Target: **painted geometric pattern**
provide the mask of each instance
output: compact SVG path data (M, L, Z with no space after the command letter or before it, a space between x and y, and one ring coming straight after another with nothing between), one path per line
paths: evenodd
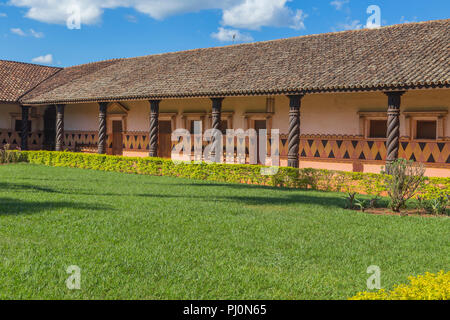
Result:
M360 137L344 136L302 136L300 140L300 145L299 152L300 158L323 160L355 161L384 162L386 158L386 143L382 140L365 140ZM417 142L401 139L399 151L399 157L424 163L448 166L450 163L450 141L424 142ZM282 135L280 139L280 148L281 156L287 156L288 139L287 135Z
M299 155L301 159L318 160L358 161L377 162L383 163L386 158L386 143L382 140L366 140L356 136L331 136L327 135L319 136L312 136L302 135L300 139ZM399 157L424 163L445 166L450 165L450 141L424 142L418 142L401 139L399 153ZM89 132L73 131L71 132L65 132L65 146L69 149L74 149L76 145L91 146L97 146L98 134L96 131ZM149 151L149 135L145 132L123 132L123 149L129 151ZM17 132L5 130L0 130L0 144L10 144L12 149L20 146L20 136ZM43 138L42 132L30 134L29 143L31 149L38 149L42 146ZM288 135L280 134L280 157L287 157L288 151ZM112 148L112 135L108 135L108 146ZM226 139L224 139L224 152L226 144ZM203 142L204 147L210 142ZM270 141L267 149L270 150ZM172 147L177 143L172 142ZM248 154L248 147L245 152ZM235 139L235 149L237 144Z
M149 149L149 133L143 132L126 132L124 133L123 134L123 148L124 150L135 151L148 151ZM109 147L112 148L112 141L109 142Z
M65 134L65 147L69 149L75 149L76 146L96 146L98 143L98 132L94 131L90 132L84 131L66 131Z
M7 144L9 144L11 149L16 149L20 147L21 141L21 137L19 132L8 130L0 130L0 146L2 147ZM38 150L42 148L43 138L43 132L34 132L29 134L28 142L28 146L30 150Z

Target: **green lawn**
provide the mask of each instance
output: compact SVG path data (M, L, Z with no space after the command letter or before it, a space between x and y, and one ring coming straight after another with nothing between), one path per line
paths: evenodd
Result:
M344 299L366 289L367 267L375 264L381 267L382 286L388 289L397 283L404 283L409 275L450 269L449 218L435 218L376 216L344 210L342 194L314 192L168 178L19 164L0 166L0 298L117 299ZM67 290L65 283L67 278L66 267L77 264L82 270L81 290Z

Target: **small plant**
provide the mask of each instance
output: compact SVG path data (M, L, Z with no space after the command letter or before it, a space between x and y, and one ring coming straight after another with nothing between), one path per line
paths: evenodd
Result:
M364 212L368 209L370 208L370 201L368 200L363 200L355 199L355 206L359 208L362 212Z
M372 208L378 208L380 205L380 200L379 196L376 196L376 197L369 200L369 207Z
M19 153L16 152L12 150L10 150L10 146L9 144L5 144L3 149L0 149L0 164L4 164L15 163L19 161L20 157Z
M446 196L441 196L431 199L425 199L421 197L418 198L419 203L418 207L426 212L430 214L438 215L442 215L446 214L447 210L447 208L450 204L450 196L448 195Z
M384 184L390 199L390 208L395 212L400 212L401 209L405 207L407 201L415 196L419 187L423 184L425 170L422 164L417 164L412 161L408 161L404 159L399 159L389 164L388 168L389 175L384 173Z
M347 209L353 209L355 208L356 192L349 192L347 196L347 197L344 198L346 202L345 207Z

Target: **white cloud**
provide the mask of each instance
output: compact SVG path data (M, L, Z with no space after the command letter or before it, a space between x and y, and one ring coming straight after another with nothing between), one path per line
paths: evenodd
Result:
M33 37L38 38L43 38L44 36L45 35L41 32L36 32L35 30L31 29L30 28L30 33Z
M342 10L342 9L344 5L349 3L351 1L349 0L335 0L329 3L331 4L331 5L335 7L336 10Z
M32 62L36 63L45 64L52 64L53 60L53 58L52 54L48 54L46 55L37 57L32 59Z
M286 27L290 27L297 30L305 28L304 23L306 16L301 9L295 12L286 6L287 0L245 0L240 4L229 9L224 9L222 24L226 26L248 29L257 30L265 26Z
M10 29L11 33L21 36L26 36L25 32L22 29L18 28L12 28Z
M133 15L125 15L125 19L129 22L133 23L137 23L138 21L137 17Z
M358 30L363 28L364 27L360 20L348 20L347 22L343 23L339 23L338 22L337 27L331 29L334 31L339 31L354 30Z
M0 11L0 18L6 18L7 16L7 14L5 13L1 13Z
M114 9L120 7L133 8L139 12L144 13L155 19L162 19L173 15L212 9L222 10L223 14L222 22L224 26L256 30L264 26L289 27L296 29L303 29L306 16L301 10L294 11L286 5L292 0L224 0L220 1L212 0L99 0L10 0L11 5L27 8L26 17L48 23L65 24L73 12L74 5L79 8L82 24L93 24L99 21L105 9Z
M24 37L29 35L34 37L37 38L43 38L44 36L45 35L41 32L38 32L32 29L28 30L31 32L28 34L25 32L20 28L12 28L10 29L11 33Z
M219 27L218 32L214 33L211 34L212 37L222 42L249 42L253 41L253 39L250 35L246 34L242 34L239 30L228 29L222 28L224 27Z
M418 22L417 21L417 17L413 17L413 19L411 20L406 19L405 16L402 16L400 20L400 22L401 24L406 23Z

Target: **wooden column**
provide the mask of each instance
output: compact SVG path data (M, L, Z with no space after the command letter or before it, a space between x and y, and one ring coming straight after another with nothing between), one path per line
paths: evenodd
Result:
M224 99L223 97L219 97L217 98L211 98L212 102L212 119L211 128L214 129L221 131L221 116L222 102ZM217 148L217 143L214 135L211 138L212 146L211 155L214 159L216 154L215 152ZM219 160L221 159L216 159Z
M300 114L301 100L304 95L289 95L288 97L290 100L289 123L288 153L288 167L299 168L299 155L300 133Z
M55 150L58 151L63 151L64 145L64 117L65 105L59 103L56 107L57 111L56 120L56 145Z
M106 102L102 102L100 103L99 104L99 121L98 142L98 154L106 154L107 148L107 118L106 120L107 114L107 107L108 103Z
M152 157L157 157L158 155L158 151L159 129L159 108L160 100L150 100L150 131L149 152L149 156Z
M29 119L29 106L22 106L22 120L21 145L21 149L24 150L28 150L28 138L30 130L28 123Z
M387 142L386 146L387 150L386 167L387 171L389 171L388 166L394 161L398 159L399 148L400 130L400 118L399 120L400 113L401 97L405 92L387 92L385 93L388 97L388 110L387 114L388 116L387 127Z

